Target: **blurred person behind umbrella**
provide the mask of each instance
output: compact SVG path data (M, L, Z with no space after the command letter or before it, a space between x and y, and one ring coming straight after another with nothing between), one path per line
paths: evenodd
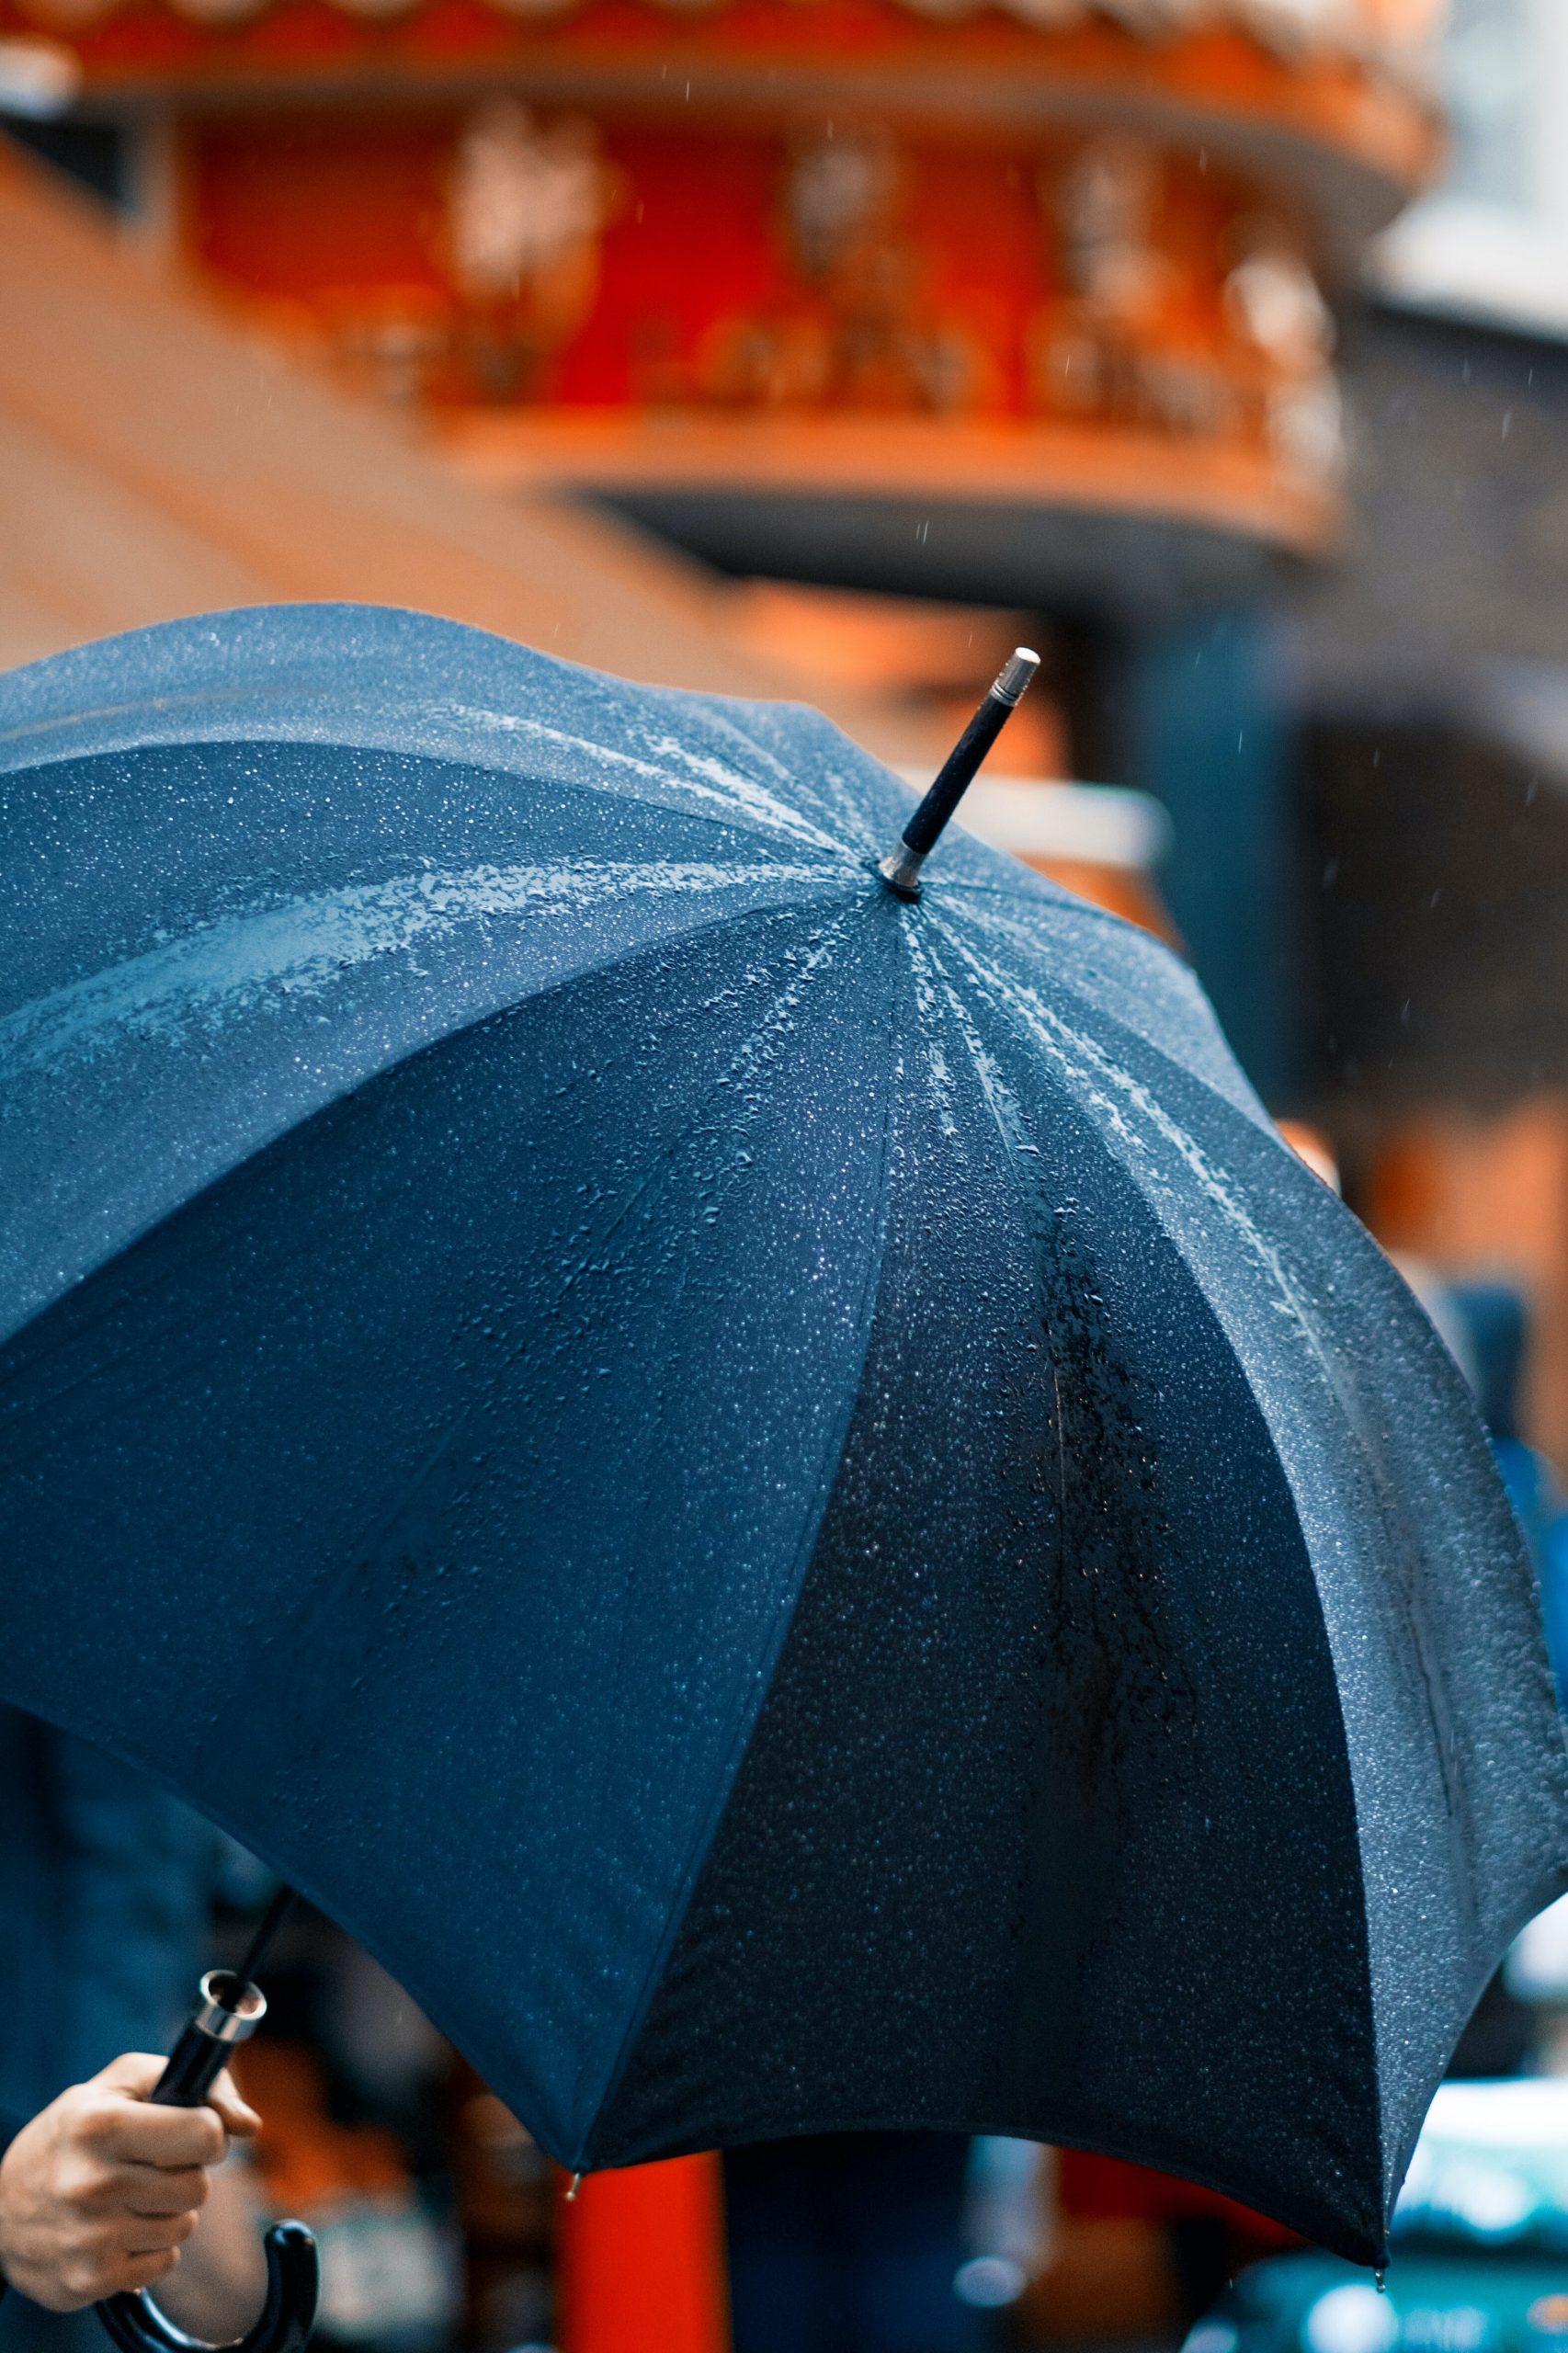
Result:
M1568 1515L1558 1473L1551 1460L1521 1436L1524 1376L1531 1335L1529 1303L1517 1286L1498 1279L1460 1280L1445 1278L1424 1260L1401 1254L1396 1260L1471 1388L1505 1486L1537 1573L1547 1645L1561 1704L1568 1708ZM1511 1958L1487 1985L1455 2052L1449 2071L1455 2077L1490 2079L1528 2071L1541 2062L1540 1997L1521 1987ZM1554 1904L1544 1917L1554 1918L1562 1906Z
M1530 1336L1530 1312L1520 1290L1502 1280L1450 1282L1447 1287L1448 1308L1459 1329L1461 1367L1470 1379L1506 1489L1540 1577L1547 1643L1561 1699L1568 1704L1568 1515L1557 1470L1546 1455L1529 1445L1521 1435L1521 1390Z
M960 2279L968 2252L963 2229L970 2143L963 2136L933 2132L871 2131L805 2136L729 2150L724 2160L734 2353L980 2353L993 2342L989 2315L966 2300Z
M203 1957L220 1847L216 1834L189 1808L95 1748L17 1709L0 1706L0 2268L16 2292L0 2296L0 2353L102 2353L104 2341L91 2310L63 2308L142 2279L123 2268L132 2238L154 2249L147 2277L161 2279L166 2234L117 2200L111 2168L180 2169L153 2189L146 2210L170 2222L169 2200L197 2193L191 2171L222 2164L225 2132L246 2136L256 2121L224 2079L207 2111L157 2110L157 2123L136 2113L163 2066L158 2058L178 2028ZM206 2333L230 2334L262 2291L260 2256L242 2177L233 2169L211 2174L200 2234L181 2258L179 2284L159 2285L170 2315Z

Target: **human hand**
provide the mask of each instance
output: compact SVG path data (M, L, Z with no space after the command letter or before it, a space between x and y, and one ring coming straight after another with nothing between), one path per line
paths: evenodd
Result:
M54 2311L74 2310L121 2290L150 2287L174 2270L209 2194L210 2170L223 2162L232 2137L250 2139L260 2120L240 2097L225 2070L199 2109L152 2106L149 2097L165 2063L155 2055L124 2054L91 2080L69 2088L22 2129L0 2160L0 2272L20 2293Z

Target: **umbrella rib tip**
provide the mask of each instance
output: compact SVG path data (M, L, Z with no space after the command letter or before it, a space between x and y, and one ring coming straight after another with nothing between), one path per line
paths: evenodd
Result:
M1010 709L1015 708L1032 682L1040 666L1040 655L1031 648L1020 646L1015 649L989 691Z

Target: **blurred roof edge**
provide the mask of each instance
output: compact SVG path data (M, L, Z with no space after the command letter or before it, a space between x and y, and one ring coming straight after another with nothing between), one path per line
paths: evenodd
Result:
M623 525L541 494L498 496L459 480L405 429L245 336L161 270L89 201L0 146L0 669L40 658L79 642L198 611L278 601L348 599L415 607L523 641L565 658L665 686L800 700L800 680L759 655L724 625L723 589ZM826 681L815 699L856 738L888 759L920 756L897 711Z

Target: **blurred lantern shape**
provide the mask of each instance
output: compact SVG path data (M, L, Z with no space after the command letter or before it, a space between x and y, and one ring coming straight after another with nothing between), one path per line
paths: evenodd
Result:
M1164 946L955 830L907 901L878 871L911 813L906 789L812 711L634 688L421 616L329 606L208 617L91 646L0 680L6 856L0 862L0 1486L11 1551L0 1690L163 1777L309 1893L399 1978L553 2156L591 2169L808 2130L931 2126L1077 2143L1202 2180L1354 2256L1377 2260L1416 2130L1471 2008L1517 1927L1563 1885L1568 1790L1531 1577L1461 1379L1398 1275L1267 1122L1187 971Z

